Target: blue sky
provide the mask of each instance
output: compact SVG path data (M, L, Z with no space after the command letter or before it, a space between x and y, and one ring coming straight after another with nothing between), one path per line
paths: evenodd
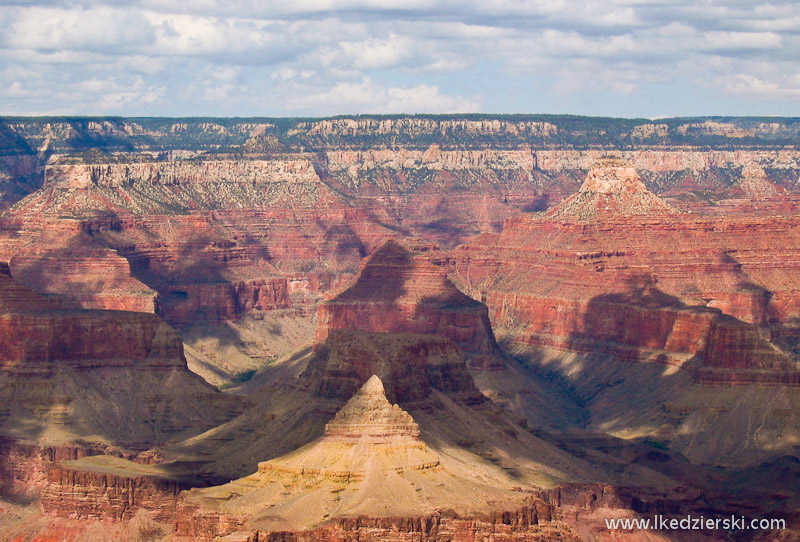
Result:
M800 116L800 3L795 0L768 2L733 0L677 1L653 0L301 0L278 2L258 0L104 0L2 0L0 7L0 114L46 114L202 116L310 116L361 113L476 112L499 113L562 113L650 118L698 115L767 115Z

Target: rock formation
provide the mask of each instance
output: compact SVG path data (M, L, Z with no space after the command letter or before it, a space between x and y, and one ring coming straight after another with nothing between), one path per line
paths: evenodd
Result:
M21 282L36 291L59 295L76 301L84 308L89 308L154 313L156 308L156 292L132 277L128 261L111 249L87 247L76 251L65 248L56 248L18 252L9 263L12 274Z
M380 379L373 375L327 425L321 438L287 455L259 464L257 473L222 486L188 492L179 512L177 528L179 536L223 536L233 531L301 529L337 518L366 516L373 517L419 517L447 508L469 513L479 510L484 514L492 509L510 509L522 506L532 496L511 490L512 481L498 471L475 465L462 465L460 469L452 470L420 440L419 428L410 415L399 407L388 402ZM471 468L489 477L482 481Z
M786 511L790 518L797 508L793 460L798 440L800 321L797 123L789 119L665 119L658 122L549 116L426 116L317 119L0 119L0 259L11 264L0 273L0 532L0 538L75 540L92 525L112 539L143 513L161 520L165 538L176 515L180 531L196 538L231 532L254 540L437 540L448 539L549 540L638 538L636 533L607 533L602 518L665 511L707 511L737 495L741 511ZM179 327L182 336L220 364L238 355L246 361L227 368L266 368L225 396L187 373L179 338L153 312ZM259 345L284 332L273 313L305 320L293 349L311 343L317 304L321 305L316 349L283 357ZM32 516L26 529L6 528L24 490L40 490L47 517ZM176 492L203 475L236 479L256 469L255 458L267 459L253 476L179 500ZM376 373L395 409L371 386L334 419L330 418ZM231 420L240 403L233 395L248 395L253 405ZM276 329L243 346L242 329L254 336L269 326ZM384 242L417 237L413 250ZM709 471L697 463L749 468ZM312 501L324 504L317 517L306 513ZM494 332L503 348L528 364L500 354Z
M617 202L604 213L574 213L576 197L567 199L543 216L509 219L501 235L486 234L452 252L456 263L453 279L467 291L486 299L494 326L505 345L518 354L540 360L556 358L573 360L559 368L571 382L582 374L578 386L599 405L590 409L601 427L609 411L630 408L626 401L651 401L639 417L622 413L615 424L629 436L644 425L661 426L660 435L671 439L676 423L689 414L699 418L706 407L677 397L699 385L797 386L800 368L790 348L796 336L795 287L789 277L796 276L797 218L717 218L677 214L654 203L647 215L639 215L636 206L643 189L635 174L615 161L610 172L592 172L584 185L587 201L597 203L599 195L610 194ZM765 458L770 446L763 440L741 458L745 463ZM723 461L720 451L687 451L697 461ZM664 419L654 406L673 400L678 419ZM617 393L601 391L615 377L626 383ZM691 434L692 446L706 439L687 428L678 430ZM771 422L761 429L766 433L777 429ZM797 394L793 388L786 390L791 403ZM575 362L575 354L586 357L586 362ZM760 411L755 400L749 405Z
M667 203L646 188L633 165L622 159L609 157L604 158L593 165L578 193L571 196L547 212L549 218L564 219L592 220L603 216L626 215L654 215L668 214L675 211Z
M85 520L112 520L119 521L130 520L140 510L148 510L156 521L174 522L179 493L196 485L190 481L181 481L179 476L157 465L144 465L108 455L96 455L73 461L65 461L54 464L48 468L46 481L42 491L40 501L45 512L52 516Z
M781 194L781 188L768 181L766 171L757 163L747 163L742 169L741 178L732 185L729 191L734 196L741 196L755 200L762 200L775 197Z
M466 402L478 402L485 400L476 387L470 374L462 352L454 342L444 337L428 334L393 333L364 331L351 329L330 330L325 342L316 344L316 352L302 378L316 394L323 397L345 399L351 396L372 374L376 374L387 383L389 396L392 400L404 403L426 401L434 389Z
M180 340L171 328L153 314L64 308L58 301L42 297L15 282L5 264L0 270L0 430L5 451L0 457L0 482L11 487L41 484L41 475L56 456L42 458L34 452L17 466L10 465L18 447L51 448L55 446L132 456L153 446L195 434L229 419L240 410L241 401L221 394L187 369Z
M453 340L468 356L480 360L499 354L489 320L486 307L459 291L447 277L445 269L428 261L428 253L411 251L392 239L374 251L365 263L354 285L319 307L317 341L322 343L333 329L352 329L373 332L406 333L437 335Z

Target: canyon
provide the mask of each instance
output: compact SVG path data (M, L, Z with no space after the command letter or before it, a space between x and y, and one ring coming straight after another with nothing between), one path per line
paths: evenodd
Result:
M0 452L0 539L90 541L111 532L118 540L475 540L699 540L688 532L611 532L603 520L652 514L736 514L787 518L786 533L738 533L738 541L794 537L800 528L797 461L800 438L800 185L799 125L792 119L727 118L642 120L551 116L345 116L329 119L0 118ZM725 533L709 531L702 540L725 540Z

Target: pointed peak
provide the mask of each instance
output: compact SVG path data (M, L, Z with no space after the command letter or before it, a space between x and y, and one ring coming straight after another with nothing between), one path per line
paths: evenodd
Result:
M589 171L583 184L578 192L567 198L546 213L545 217L549 218L585 221L619 216L675 214L676 210L655 194L649 191L632 164L626 160L614 156L602 158L595 163Z
M366 266L383 265L411 264L414 255L412 251L401 243L394 239L389 239L373 251L366 262Z
M356 395L382 395L385 399L385 389L383 384L381 380L377 375L374 375L369 378L359 390Z
M396 405L392 405L386 397L383 383L377 375L373 375L351 398L326 426L325 431L325 436L356 438L368 437L375 438L394 436L402 436L418 438L419 430L411 415Z

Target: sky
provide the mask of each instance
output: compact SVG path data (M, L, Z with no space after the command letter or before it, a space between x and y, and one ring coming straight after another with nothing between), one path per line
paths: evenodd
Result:
M0 115L243 116L322 116L364 113L538 113L657 118L675 116L748 115L800 116L800 0L688 0L223 0L0 0Z

